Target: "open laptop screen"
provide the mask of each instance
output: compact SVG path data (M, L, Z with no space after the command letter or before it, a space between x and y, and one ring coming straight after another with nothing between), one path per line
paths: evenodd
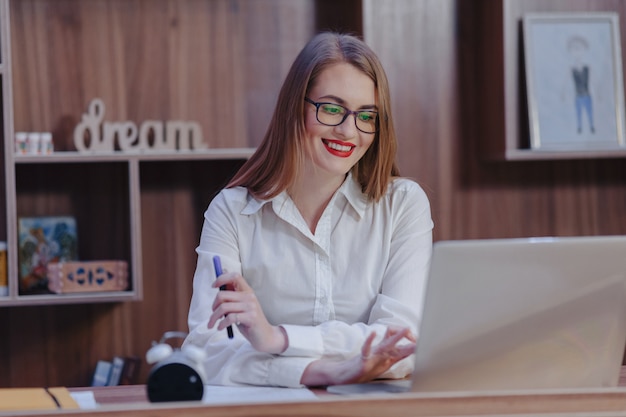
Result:
M503 239L443 241L435 243L418 342L412 387L414 391L484 390L590 387L617 386L626 339L626 236L597 236L589 237Z

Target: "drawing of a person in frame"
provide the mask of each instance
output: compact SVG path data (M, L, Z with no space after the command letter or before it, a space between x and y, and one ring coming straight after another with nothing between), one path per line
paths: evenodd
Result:
M590 88L590 67L584 58L589 48L589 43L583 36L575 35L568 38L567 48L568 52L573 59L571 71L575 92L575 105L577 128L577 132L581 134L583 127L583 112L586 117L588 124L589 131L593 134L595 131L593 113L593 101Z
M526 16L525 46L528 81L528 95L531 129L531 147L536 149L555 150L600 150L620 147L623 139L622 125L623 111L621 60L619 49L619 39L614 36L614 23L610 16L562 15L549 14L549 16L535 15Z

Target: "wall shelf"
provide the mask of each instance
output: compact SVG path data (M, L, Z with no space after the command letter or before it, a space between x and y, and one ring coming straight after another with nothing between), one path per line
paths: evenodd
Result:
M467 29L479 33L476 39L477 44L468 50L479 51L478 56L466 58L469 65L476 65L478 77L471 93L473 95L480 95L481 108L477 111L478 118L476 122L480 136L479 151L483 159L516 161L609 158L626 158L626 149L584 151L534 150L530 146L524 75L522 20L525 13L548 12L583 12L612 11L624 13L624 3L607 0L599 0L592 2L581 0L502 0L495 2L491 0L481 0L480 3L467 4L460 1L460 8L474 8L467 13L474 13L473 26ZM626 21L622 16L620 24L622 51L625 43Z
M254 142L245 137L243 100L234 97L227 100L222 97L216 107L207 89L224 86L224 91L243 90L233 85L244 81L241 77L232 76L229 85L225 77L199 78L174 111L176 95L165 94L146 99L138 115L116 114L113 104L103 120L194 119L194 115L209 116L199 120L208 133L207 126L224 126L210 131L210 148L197 150L81 153L73 150L72 132L83 111L82 104L69 111L63 108L63 98L85 91L91 97L103 97L109 103L132 102L137 95L134 91L135 85L108 84L108 75L115 72L113 61L139 62L135 52L129 53L124 45L101 45L99 30L69 34L101 50L100 72L87 79L66 74L69 63L41 62L51 56L71 54L72 47L65 42L55 42L54 35L36 40L50 47L50 54L36 55L25 54L33 41L29 23L17 18L12 29L11 18L18 16L26 18L51 20L70 31L64 12L85 19L84 27L93 27L92 23L104 18L98 1L85 5L81 1L67 2L64 7L50 8L41 3L0 0L0 75L2 83L2 133L4 145L0 151L0 192L5 202L0 209L0 240L7 240L8 280L8 296L0 296L0 306L71 304L134 301L143 299L144 265L148 266L149 281L155 279L152 262L144 258L144 239L157 262L156 271L181 268L178 256L169 261L160 253L171 244L163 240L161 233L177 234L178 229L185 229L185 254L184 268L193 263L193 244L202 220L202 214L212 196L254 151ZM129 289L124 291L75 293L71 294L43 294L21 290L17 223L20 217L73 216L77 224L79 261L122 260L127 262L129 270ZM54 131L54 144L57 151L49 155L23 155L14 153L14 131ZM181 12L191 17L209 3L187 4L192 7ZM128 32L126 27L111 26L121 37L132 38L138 32ZM167 61L167 55L161 55L140 74L154 74L154 63ZM35 90L25 77L48 80ZM149 11L154 19L162 18L160 5L155 4ZM238 52L237 59L244 58L244 52L227 47L220 51L226 55ZM16 67L29 67L33 72L18 72L14 78L11 70ZM88 59L76 65L83 65L82 72L92 74ZM55 85L66 83L62 97L56 95ZM227 8L218 12L237 20L238 16ZM158 228L166 219L175 223L162 231ZM46 7L43 14L32 13L32 7ZM55 73L63 79L54 82L46 78ZM190 34L186 41L193 45L197 36ZM190 272L175 272L171 275L193 276ZM117 100L105 94L113 92L123 99ZM151 104L159 102L164 108L155 110ZM172 83L176 82L185 75L175 74ZM106 12L114 15L121 12L114 8ZM161 91L154 88L145 88L151 93ZM183 227L180 218L192 225ZM65 102L82 103L82 98ZM67 36L63 28L56 35ZM209 83L201 95L202 83ZM147 19L145 25L153 25L152 19ZM232 62L221 64L230 68ZM191 220L189 213L198 215ZM158 241L162 247L153 246Z
M214 149L191 151L169 152L113 152L81 153L72 151L56 152L50 155L14 155L14 164L34 164L57 163L88 162L127 161L174 160L210 160L233 159L248 159L256 149L252 148L218 148Z

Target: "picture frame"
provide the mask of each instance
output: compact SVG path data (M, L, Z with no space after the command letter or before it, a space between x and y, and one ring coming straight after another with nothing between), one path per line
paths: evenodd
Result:
M19 250L18 254L19 264L19 289L21 294L49 293L48 286L48 263L78 260L77 226L75 218L71 216L45 216L43 217L19 217L18 222L18 238Z
M608 151L626 148L622 62L618 14L611 12L585 12L581 13L531 13L523 15L523 45L530 140L530 149L540 151Z

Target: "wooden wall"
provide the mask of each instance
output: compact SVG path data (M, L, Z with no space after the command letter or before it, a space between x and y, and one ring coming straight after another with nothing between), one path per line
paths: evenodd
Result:
M364 37L377 53L383 62L391 85L394 120L400 144L398 159L402 175L412 177L422 185L430 197L435 225L435 237L440 240L454 237L452 220L454 203L455 173L458 168L458 158L462 157L458 145L465 140L458 104L460 89L457 50L457 2L451 1L424 0L415 2L410 0L395 0L371 1L364 1Z
M383 0L365 2L364 23L365 36L386 64L393 87L395 121L402 140L400 159L404 172L416 177L428 190L432 200L436 239L447 239L614 234L626 234L626 164L623 159L574 160L566 161L519 161L499 162L487 160L481 152L481 140L505 140L485 137L485 125L502 123L493 116L502 114L502 109L485 107L480 98L489 93L503 94L497 76L488 78L480 76L493 67L501 67L502 51L494 50L485 51L479 36L486 26L498 24L497 7L492 1ZM524 11L561 11L610 10L621 12L622 46L626 41L626 3L618 1L550 0L505 0L509 23L514 24Z
M104 98L110 120L187 117L201 121L204 130L218 146L254 146L260 140L288 65L309 36L320 28L340 28L363 34L382 59L391 82L396 126L400 139L399 163L403 174L419 180L431 198L436 240L448 239L626 233L626 164L621 160L487 162L480 153L485 120L502 109L486 108L480 103L483 92L502 85L478 83L480 73L502 54L482 52L479 34L490 0L369 0L344 2L301 0L21 0L12 2L15 126L17 130L41 130L53 128L58 135L68 131L94 95ZM198 235L204 206L239 162L223 162L207 172L202 164L171 163L168 177L158 165L144 167L147 185L141 197L144 252L144 300L137 303L0 308L0 386L88 385L96 360L116 355L144 355L151 342L167 330L185 330ZM517 0L528 7L545 7L546 0ZM569 0L559 6L585 7L589 2ZM609 7L624 9L622 3L603 0ZM148 376L145 362L141 378Z
M101 97L106 105L106 121L198 120L205 136L211 147L254 147L262 138L283 78L297 52L314 32L316 3L312 1L271 0L249 1L225 0L23 0L11 2L12 63L14 78L15 129L29 131L53 130L57 150L72 150L72 131L92 98ZM202 216L211 198L242 161L200 161L168 162L146 161L140 165L143 251L143 302L82 305L0 308L0 386L89 385L97 359L111 359L113 355L136 355L143 358L151 343L168 330L186 330L186 319ZM141 378L144 382L149 368L144 361ZM36 172L45 174L45 166Z

